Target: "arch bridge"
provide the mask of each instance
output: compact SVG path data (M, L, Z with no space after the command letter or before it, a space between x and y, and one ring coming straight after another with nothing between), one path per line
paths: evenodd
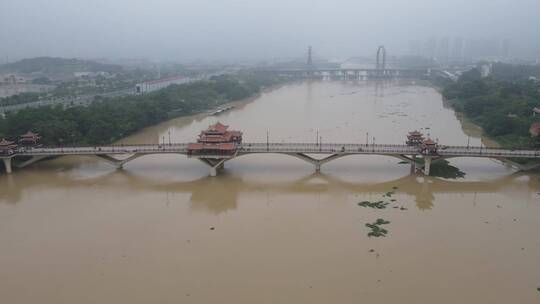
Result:
M314 166L316 171L320 171L322 165L336 159L352 155L380 155L393 157L409 163L411 167L411 172L420 171L426 175L430 174L431 164L444 159L463 157L490 158L504 161L520 171L530 170L540 166L540 162L518 163L513 160L520 159L531 160L540 159L540 151L529 149L514 149L492 148L469 146L447 146L439 145L437 151L427 151L418 146L385 144L325 143L244 143L238 144L233 153L193 154L188 149L189 143L157 144L123 145L65 147L40 147L20 148L8 154L0 155L0 159L3 163L7 173L11 173L13 167L23 168L43 159L69 155L95 156L111 164L120 169L127 163L145 155L162 154L179 154L199 160L209 166L211 176L216 176L223 167L226 161L250 154L279 154L288 155L307 162Z

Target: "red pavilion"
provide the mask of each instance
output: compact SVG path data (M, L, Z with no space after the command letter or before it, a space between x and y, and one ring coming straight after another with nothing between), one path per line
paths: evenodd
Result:
M242 131L228 130L228 126L219 123L209 126L207 130L202 130L196 143L190 143L188 146L188 154L193 155L232 155L236 153L237 147L242 141Z

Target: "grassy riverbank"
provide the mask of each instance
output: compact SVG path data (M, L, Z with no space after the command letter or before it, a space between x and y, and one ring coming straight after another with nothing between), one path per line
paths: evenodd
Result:
M46 107L22 110L15 113L8 113L5 118L0 118L0 136L13 140L28 130L32 130L39 133L43 136L43 143L51 145L96 144L104 144L113 142L146 127L162 122L171 118L199 113L226 103L256 95L264 88L285 82L286 79L260 74L243 74L238 76L222 76L214 77L208 81L202 81L181 85L174 85L162 90L144 95L113 98L99 100L86 107L78 106L65 109L61 106L53 107Z

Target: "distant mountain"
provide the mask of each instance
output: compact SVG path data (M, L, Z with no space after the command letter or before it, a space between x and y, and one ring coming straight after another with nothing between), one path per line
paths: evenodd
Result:
M52 79L63 79L73 77L75 72L97 72L101 71L106 72L113 73L122 71L123 68L119 65L100 63L88 60L45 57L38 57L34 58L25 59L12 63L0 65L0 74L14 73L26 76L45 76Z

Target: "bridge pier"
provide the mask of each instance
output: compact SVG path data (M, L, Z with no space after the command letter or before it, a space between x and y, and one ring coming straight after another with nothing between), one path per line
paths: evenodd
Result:
M416 172L416 155L413 155L412 157L412 161L410 163L411 167L410 168L410 173L413 174Z
M118 159L108 155L103 154L101 154L96 155L96 156L112 164L118 169L123 169L124 164L135 159L145 155L146 154L134 154L124 159Z
M229 159L225 159L227 158L221 159L200 158L198 159L210 167L209 172L210 176L214 177L218 175L218 173L224 169L224 162Z
M333 154L327 157L322 159L318 159L314 158L302 153L296 153L292 154L289 154L299 158L314 165L315 166L315 170L316 172L320 172L321 170L321 166L326 163L335 159L348 155L349 154L342 153L344 154Z
M430 156L424 156L424 171L423 169L424 175L430 176L430 170L432 159Z
M12 167L11 162L12 164L12 159L10 158L3 158L2 161L3 159L4 166L7 174L8 174L12 173Z

